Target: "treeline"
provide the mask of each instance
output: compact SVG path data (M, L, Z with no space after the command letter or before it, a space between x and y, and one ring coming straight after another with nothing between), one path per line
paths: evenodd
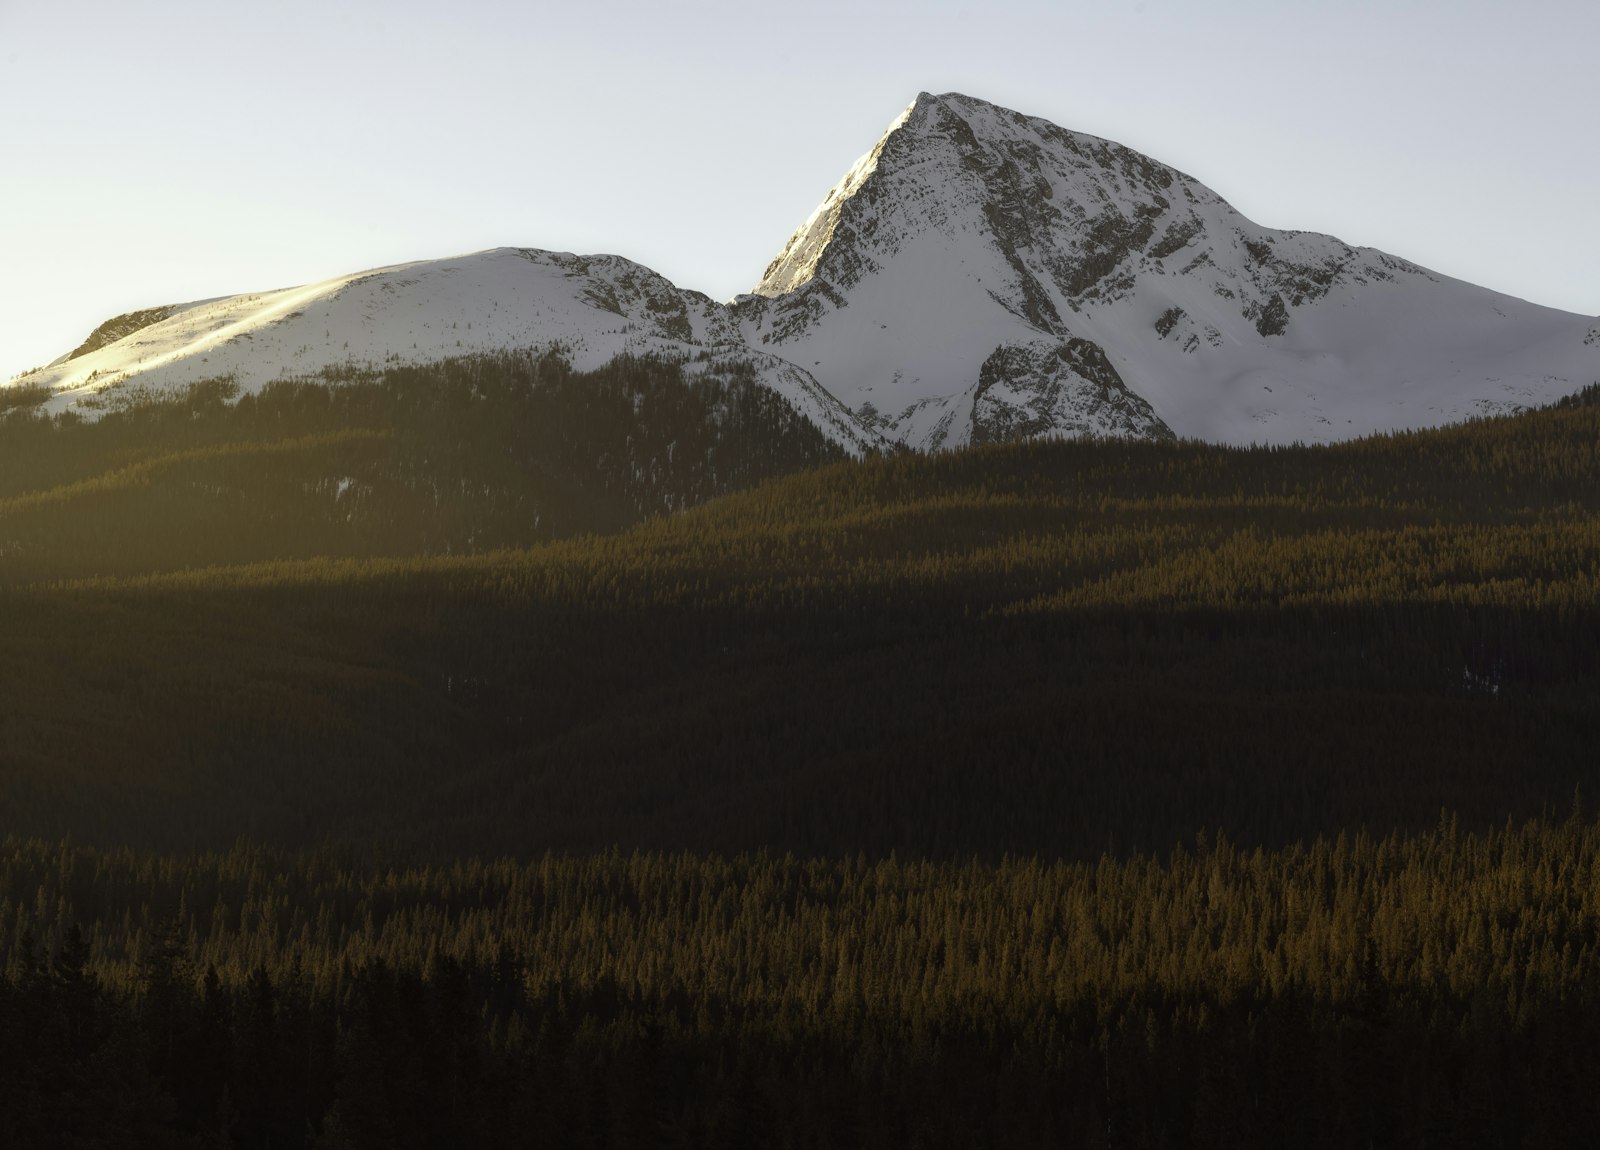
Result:
M495 1146L526 1142L594 1146L1575 1146L1600 1127L1600 1102L1588 1086L1600 1070L1600 826L1577 817L1463 835L1449 819L1423 835L1322 839L1273 853L1204 840L1164 857L986 864L641 854L458 862L437 868L362 867L327 851L292 857L242 846L214 856L155 856L9 838L0 847L0 1025L28 1040L3 1043L0 1103L18 1145L148 1145Z
M679 510L778 474L843 458L819 431L739 363L689 364L623 357L593 372L576 372L560 354L506 354L368 371L330 370L325 378L271 385L259 394L241 396L228 380L207 381L175 399L124 396L95 421L38 415L29 402L0 407L0 583L320 556L463 554L621 528L648 516Z

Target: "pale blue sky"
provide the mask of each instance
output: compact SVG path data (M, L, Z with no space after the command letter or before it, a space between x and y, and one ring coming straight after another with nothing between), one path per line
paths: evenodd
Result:
M302 283L378 265L505 244L620 253L721 299L746 289L833 183L919 90L961 91L1134 146L1201 179L1261 224L1323 231L1392 251L1449 274L1568 310L1600 314L1600 68L1600 6L1590 2L1190 2L790 3L599 0L589 3L280 3L248 9L220 3L0 1L0 380L68 350L103 318L132 308Z

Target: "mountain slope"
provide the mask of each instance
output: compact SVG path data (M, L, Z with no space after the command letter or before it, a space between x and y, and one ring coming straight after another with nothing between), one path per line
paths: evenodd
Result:
M803 370L769 353L748 347L723 306L696 292L681 290L651 270L617 256L584 256L515 248L500 248L449 259L417 262L348 275L303 287L214 299L136 314L146 320L111 343L92 338L73 355L13 382L52 390L48 410L100 410L129 398L173 392L205 379L227 376L247 395L276 380L363 371L513 349L559 349L577 371L592 371L623 355L681 362L688 376L748 364L762 381L846 450L860 452L880 444Z
M1592 319L1542 307L1438 275L1388 254L1319 234L1268 229L1251 222L1203 184L1134 150L961 95L920 95L833 190L767 268L754 292L722 305L623 258L508 248L363 272L299 288L151 309L108 320L75 352L12 383L52 393L47 409L93 411L228 375L248 395L271 381L375 370L471 354L558 349L581 371L626 355L679 362L686 375L746 369L853 455L895 443L930 450L1041 435L1182 436L1227 443L1325 442L1540 406L1600 379L1600 333Z
M1330 441L1386 429L1425 426L1547 402L1600 377L1600 349L1583 338L1591 321L1439 276L1377 250L1352 247L1329 236L1260 228L1199 182L1130 149L961 95L922 95L893 123L875 148L850 170L737 305L750 341L804 363L830 391L896 438L925 449L1050 430L1161 436L1165 431L1221 442ZM1086 377L1066 349L1093 345L1107 367Z

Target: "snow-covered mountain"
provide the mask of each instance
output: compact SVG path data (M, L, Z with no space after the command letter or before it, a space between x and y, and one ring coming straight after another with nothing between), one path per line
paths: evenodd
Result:
M1438 275L1376 250L1351 247L1329 236L1260 228L1199 182L1130 149L961 95L922 94L836 186L737 306L750 341L804 364L826 388L890 436L924 448L1051 431L1187 436L1223 442L1329 441L1385 429L1432 425L1551 401L1600 377L1599 340L1584 344L1592 319L1545 308Z
M690 376L741 361L835 442L856 453L883 443L794 363L746 343L728 308L697 292L683 290L649 269L617 256L583 256L517 248L500 248L450 259L418 262L342 276L313 285L144 310L107 321L75 353L11 382L50 390L47 410L92 413L126 395L160 394L209 378L230 376L244 394L257 391L276 379L314 377L330 368L370 369L510 349L561 349L578 370L592 370L622 355L659 357L681 362Z
M894 441L925 450L1039 434L1175 435L1234 443L1338 440L1380 430L1426 426L1548 402L1600 379L1600 323L1431 273L1399 258L1316 234L1258 227L1197 181L1130 149L961 95L921 95L846 175L772 262L753 293L722 305L618 256L584 256L509 248L364 272L305 287L148 310L108 321L70 356L11 382L49 389L51 409L94 410L106 391L141 394L228 374L247 392L279 378L516 348L563 347L578 368L592 368L622 354L667 356L697 372L739 360L852 453Z

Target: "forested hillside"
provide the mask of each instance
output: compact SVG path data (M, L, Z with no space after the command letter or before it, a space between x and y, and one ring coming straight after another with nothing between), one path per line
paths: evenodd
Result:
M594 372L575 372L559 354L506 354L367 372L342 369L242 396L227 378L194 385L179 400L155 399L126 388L105 394L99 419L38 418L36 393L0 391L0 584L294 558L469 553L624 527L648 515L685 508L772 476L844 457L813 425L736 363L702 367L691 379L677 363L622 357Z
M1596 841L1586 806L1600 790L1600 411L1582 397L1549 411L1324 448L1229 449L1190 443L1050 442L812 465L832 452L731 380L702 387L659 365L582 378L555 362L506 361L352 386L289 385L229 404L219 388L77 424L12 413L0 432L0 1031L35 1036L0 1073L17 1126L88 1146L120 1123L147 1145L502 1145L523 1136L587 1146L1561 1145L1595 1132ZM729 422L772 430L745 453L692 435ZM681 414L640 441L630 415L655 403Z
M543 530L516 516L535 458L505 460L459 427L479 415L464 395L454 418L391 388L388 420L356 420L364 392L292 388L229 406L153 407L119 423L6 425L11 441L61 445L56 471L31 491L9 450L0 516L6 826L160 847L228 844L241 834L294 846L328 837L444 854L623 848L1091 856L1105 849L1162 850L1204 828L1271 845L1318 833L1428 825L1447 806L1476 828L1566 805L1576 784L1599 791L1600 410L1586 406L1324 449L1250 449L1116 442L1046 443L842 464L802 473L616 534L462 554ZM612 500L619 520L693 490L694 470L651 488L627 471L584 489ZM174 570L214 557L282 560ZM153 461L130 445L159 442Z

